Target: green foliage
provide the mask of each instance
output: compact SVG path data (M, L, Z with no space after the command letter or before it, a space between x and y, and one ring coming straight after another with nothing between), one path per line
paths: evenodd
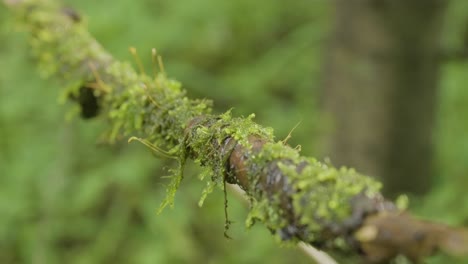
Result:
M468 218L468 204L459 202L465 200L466 193L468 166L468 124L465 117L468 112L468 91L465 86L467 79L468 64L464 58L453 58L444 64L441 72L442 76L439 95L439 107L437 113L437 122L434 137L434 143L437 149L437 176L436 188L426 197L418 203L418 210L425 216L455 225L466 225ZM443 49L448 52L458 52L464 49L467 41L466 30L468 26L468 18L465 13L468 8L467 2L462 0L455 0L449 7L444 27L444 34L441 40Z

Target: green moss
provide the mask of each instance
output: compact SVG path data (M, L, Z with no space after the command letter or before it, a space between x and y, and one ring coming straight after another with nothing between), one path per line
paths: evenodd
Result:
M254 199L247 222L248 226L258 220L264 223L272 230L281 230L287 228L291 223L283 220L287 218L298 218L297 226L308 226L308 237L306 241L313 242L322 238L316 236L325 226L338 225L342 224L352 213L351 202L352 198L361 193L365 193L367 197L371 198L378 194L381 184L371 178L358 173L354 169L342 168L338 169L327 163L323 163L311 158L302 157L297 150L285 145L281 142L265 144L260 152L252 157L251 163L259 167L265 168L269 164L276 162L278 167L287 179L284 188L271 195L266 193L265 189L259 181L263 172L254 172L250 177L253 185L249 190ZM294 217L284 211L285 206L281 201L281 191L288 191L292 189L291 202L293 207Z
M163 205L172 205L175 192L182 179L182 168L186 158L185 135L185 129L188 122L195 117L209 114L211 110L211 102L207 100L188 100L179 82L170 79L162 72L153 78L145 75L136 73L129 64L114 61L108 53L89 35L84 24L70 19L54 1L34 0L24 2L16 11L22 23L30 32L31 53L38 61L39 68L42 74L47 77L54 75L60 77L66 89L61 98L77 96L79 89L93 89L94 95L98 100L102 112L106 113L109 124L107 135L108 141L112 143L119 139L135 136L143 138L147 141L179 159L179 165L177 169L173 170L174 176L168 187L168 196Z
M273 139L273 130L270 128L264 128L253 122L254 115L251 115L247 118L233 118L231 114L231 109L223 114L216 116L206 116L199 119L197 123L193 125L186 139L186 147L190 149L191 156L195 162L204 168L201 179L205 180L209 177L208 181L200 202L202 204L207 195L216 187L224 188L224 184L228 159L232 151L236 144L240 144L248 149L250 146L248 140L249 135L257 135L263 138Z
M31 0L23 2L20 7L15 10L22 26L27 28L30 33L29 43L31 47L31 52L37 60L41 74L46 77L54 75L60 75L63 82L64 86L77 89L81 85L76 83L77 80L87 80L91 77L87 68L87 62L100 61L106 62L111 60L111 56L90 36L86 28L82 23L78 23L68 18L66 14L61 12L57 2L44 0L38 1Z
M109 123L107 138L110 142L135 136L164 155L177 159L179 165L171 171L171 181L167 188L167 195L160 208L173 205L175 194L183 178L183 169L186 158L191 158L204 168L199 178L207 183L199 204L217 187L224 188L226 181L235 182L236 178L226 179L228 160L237 143L244 148L248 171L248 193L252 207L246 223L249 227L256 221L262 221L274 232L292 227L307 226L306 236L301 238L307 242L321 241L320 230L327 226L344 222L351 214L351 199L358 194L364 193L371 198L379 192L379 183L350 169L344 168L338 169L327 163L319 162L315 159L300 156L299 151L279 142L274 142L272 128L264 128L253 122L254 115L244 118L233 118L230 111L217 116L211 114L211 102L206 100L189 100L179 82L169 79L163 71L154 77L136 73L129 64L114 61L89 34L84 25L69 18L51 1L30 0L18 9L19 16L31 33L30 42L33 54L38 61L42 73L47 76L54 75L59 76L67 88L63 97L73 97L81 89L91 89ZM253 150L248 141L253 134L266 142L261 151ZM279 186L267 185L265 177L282 177Z

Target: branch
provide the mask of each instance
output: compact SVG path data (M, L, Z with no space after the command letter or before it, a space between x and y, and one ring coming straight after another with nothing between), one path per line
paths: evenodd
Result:
M280 240L306 243L321 249L331 249L360 254L370 261L388 261L401 253L414 261L419 261L439 249L454 255L468 254L468 235L466 230L449 228L443 225L417 220L382 197L379 191L381 184L373 179L346 168L335 168L330 164L300 155L298 150L281 141L275 142L272 129L262 127L252 121L253 115L246 118L232 117L230 111L220 115L211 115L211 102L206 100L193 100L186 97L185 92L177 81L167 78L163 68L153 77L146 75L143 69L138 75L129 64L116 61L88 32L79 15L71 9L62 7L53 0L4 0L5 4L13 11L30 34L31 49L43 75L58 77L63 83L65 96L80 104L83 118L91 118L97 115L104 116L109 124L107 139L111 142L131 137L150 147L161 156L177 159L179 165L174 171L167 195L161 207L172 206L175 193L183 178L182 171L185 162L189 157L205 169L201 177L207 184L200 202L216 187L225 188L226 183L236 184L245 191L250 202L250 212L246 222L249 227L256 222L263 222ZM154 50L153 54L155 61L161 61Z

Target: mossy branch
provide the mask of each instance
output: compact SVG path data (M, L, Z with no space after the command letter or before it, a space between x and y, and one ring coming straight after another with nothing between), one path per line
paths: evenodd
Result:
M186 159L191 158L205 169L200 178L208 183L200 202L216 187L224 188L226 183L239 185L247 194L250 201L250 213L246 221L247 227L261 221L281 240L297 242L302 241L321 248L339 249L361 254L371 261L387 261L402 253L416 262L431 254L438 248L450 254L461 255L468 253L468 236L466 230L448 228L443 225L417 220L388 201L384 200L379 191L381 184L373 179L346 168L336 168L331 165L300 155L298 150L290 147L281 141L275 142L272 129L262 127L253 121L254 115L244 118L233 117L230 111L220 115L211 115L211 102L207 100L193 100L186 97L180 83L167 77L163 69L152 78L143 72L139 74L128 64L114 60L88 32L80 16L71 9L62 7L54 0L4 0L5 4L15 13L21 25L29 32L31 50L43 75L58 77L64 84L64 95L81 104L83 118L91 118L99 114L106 117L109 124L107 139L111 142L125 138L137 139L163 156L178 159L179 165L174 171L166 199L161 206L172 206L175 193L183 178L182 171Z

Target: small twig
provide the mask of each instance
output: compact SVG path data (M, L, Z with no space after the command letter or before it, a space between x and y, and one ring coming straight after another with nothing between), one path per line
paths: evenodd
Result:
M156 153L162 156L167 158L174 159L178 160L178 158L167 151L166 151L155 145L149 142L148 140L136 137L133 136L128 139L128 143L130 143L135 140L141 143L149 148Z
M301 241L298 245L302 252L311 258L312 258L319 264L337 264L337 262L330 256L324 252L317 249Z
M291 129L286 138L281 141L282 142L284 143L282 144L286 144L287 142L292 136L293 131L301 124L302 120L300 121Z

